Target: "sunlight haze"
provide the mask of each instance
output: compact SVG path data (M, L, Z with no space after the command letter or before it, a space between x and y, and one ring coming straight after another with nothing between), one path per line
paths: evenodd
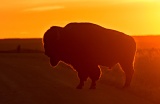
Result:
M70 22L91 22L102 26L108 28L117 30L125 33L129 35L160 35L160 0L87 0L89 1L83 0L27 0L2 0L0 5L1 21L1 25L0 38L42 38L45 31L50 27L54 25L63 26Z

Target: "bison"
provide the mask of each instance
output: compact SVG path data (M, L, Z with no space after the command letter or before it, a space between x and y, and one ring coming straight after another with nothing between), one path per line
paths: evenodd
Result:
M123 70L125 74L125 83L123 87L127 87L130 85L132 77L134 72L133 65L136 48L136 44L133 38L130 36L118 31L110 29L107 29L101 26L91 23L70 23L63 27L57 26L53 26L45 32L43 39L45 54L46 55L50 58L50 63L52 66L56 66L59 61L63 61L73 66L76 71L78 72L78 76L80 80L80 82L78 86L77 85L77 89L81 89L84 85L84 83L87 79L89 77L92 81L90 88L91 89L95 89L96 87L96 81L100 78L101 72L100 68L97 66L100 65L106 66L110 68L116 64L119 63Z

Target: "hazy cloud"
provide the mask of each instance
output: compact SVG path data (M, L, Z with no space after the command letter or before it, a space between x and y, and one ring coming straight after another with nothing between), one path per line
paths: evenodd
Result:
M38 5L51 4L64 3L62 4L70 3L74 3L81 4L81 3L89 6L90 5L97 5L97 3L100 4L108 4L112 3L110 4L117 3L115 4L119 3L117 4L122 3L126 3L130 2L128 3L137 2L146 2L144 3L149 2L160 3L160 0L1 0L0 7L0 9L4 10L5 9L10 9L20 7L25 7Z
M52 10L63 9L65 7L63 6L43 6L41 7L37 7L25 9L24 11L45 11Z

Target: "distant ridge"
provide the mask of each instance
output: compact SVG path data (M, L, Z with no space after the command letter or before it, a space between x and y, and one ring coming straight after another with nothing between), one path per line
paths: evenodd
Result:
M40 53L44 52L42 40L42 38L7 38L3 39L0 39L0 53L13 53L17 52L17 49L20 44L21 49L20 52L21 53ZM137 44L137 49L144 49L159 48L160 50L160 35L148 35L142 36L142 35L140 36L132 36L135 40Z
M18 47L20 47L20 49L19 53L42 53L43 51L43 47L42 38L8 38L4 39L0 39L0 52L3 53L13 53L18 52L17 49L18 51Z
M43 38L3 38L1 39L0 40L39 40Z
M24 49L20 51L14 50L12 50L0 51L0 53L43 53L43 51L39 50L34 50L28 49Z

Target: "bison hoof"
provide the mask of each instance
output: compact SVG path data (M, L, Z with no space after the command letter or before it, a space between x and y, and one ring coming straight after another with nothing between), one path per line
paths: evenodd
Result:
M96 86L90 86L89 90L90 89L96 89Z
M128 83L126 82L123 87L124 88L129 88L130 87L130 83Z
M78 89L82 89L82 86L79 86L79 85L75 88Z
M125 85L121 88L124 89L131 87L128 85Z

